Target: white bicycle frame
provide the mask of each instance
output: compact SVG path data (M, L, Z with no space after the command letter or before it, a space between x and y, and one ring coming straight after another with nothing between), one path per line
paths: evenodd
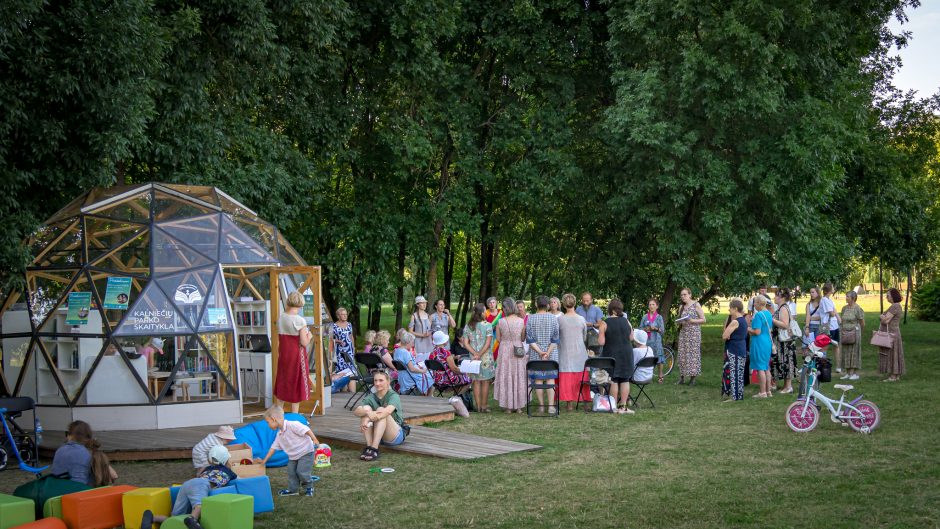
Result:
M864 417L864 414L850 403L845 401L846 391L843 390L841 397L837 402L829 398L815 389L816 378L818 373L814 361L813 366L807 378L807 392L801 416L805 415L806 410L814 398L816 402L821 402L826 405L832 417L837 420L844 421L854 416L842 415L844 407L857 413L854 417ZM836 407L832 406L835 402Z

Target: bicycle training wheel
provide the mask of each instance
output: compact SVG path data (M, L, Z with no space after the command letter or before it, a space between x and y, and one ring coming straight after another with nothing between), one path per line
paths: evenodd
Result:
M848 410L848 425L855 431L865 433L869 433L875 430L880 424L880 409L873 402L866 400L861 400L854 405L861 413L861 417L853 410Z
M28 465L33 465L38 464L36 445L32 438L24 436L17 441L17 448L24 463Z
M663 347L663 353L665 360L663 364L663 373L662 375L664 378L669 375L675 366L676 358L675 354L671 347L664 344Z
M793 431L801 433L812 431L818 424L820 413L816 406L812 405L806 406L805 400L798 400L790 404L786 412L786 420L787 424Z
M6 447L0 444L0 472L6 468L8 461L8 457Z

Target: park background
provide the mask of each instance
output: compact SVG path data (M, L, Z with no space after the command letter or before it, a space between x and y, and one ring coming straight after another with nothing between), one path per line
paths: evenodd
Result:
M936 317L940 231L937 95L895 88L896 51L908 38L903 21L920 7L917 1L793 2L624 0L571 2L402 1L383 3L242 0L193 2L143 0L50 2L10 0L0 5L0 273L0 293L19 288L30 252L21 242L48 216L89 188L152 181L216 185L278 225L309 263L321 265L327 306L348 306L356 329L400 327L414 293L447 299L461 324L468 305L490 295L522 297L590 289L600 298L623 297L634 316L649 296L661 297L667 307L685 285L715 311L719 300L752 292L762 283L803 287L832 280L841 290L872 283L925 293L918 318ZM599 414L564 414L555 422L491 414L438 426L544 445L539 452L466 462L383 454L395 476L372 476L342 448L310 503L279 503L276 515L258 520L258 526L525 527L597 526L710 527L937 527L940 501L937 371L939 325L911 317L902 328L909 372L900 384L882 384L876 372L877 350L865 345L860 390L883 409L882 427L867 437L825 421L811 435L793 435L782 420L788 398L720 404L720 312L704 327L703 381L694 388L666 385L650 388L657 407L623 420ZM122 478L144 486L189 477L188 462L120 464ZM863 295L869 330L875 327L881 299ZM6 473L0 489L7 492L28 475ZM275 487L287 480L272 471Z

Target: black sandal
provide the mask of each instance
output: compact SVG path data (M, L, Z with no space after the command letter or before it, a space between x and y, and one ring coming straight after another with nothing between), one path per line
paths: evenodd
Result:
M377 449L371 447L367 447L366 452L362 458L366 461L376 461L379 457L379 453Z
M366 456L370 453L370 449L371 450L369 446L366 446L362 451L360 455L360 460L365 460Z

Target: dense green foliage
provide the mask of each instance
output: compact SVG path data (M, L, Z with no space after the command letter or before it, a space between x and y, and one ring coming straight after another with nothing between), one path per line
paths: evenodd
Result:
M851 258L880 258L891 269L910 271L937 256L937 188L928 166L936 157L936 100L915 102L892 91L889 47L906 39L885 29L887 21L918 5L916 0L867 0L854 3L638 0L521 2L412 0L372 3L267 0L147 1L128 2L9 0L0 7L0 175L6 192L0 199L0 290L9 291L29 257L20 241L40 222L88 186L150 181L216 184L283 228L309 262L324 265L327 304L351 304L355 322L360 305L370 305L369 323L377 324L382 300L401 306L411 291L467 303L492 294L530 298L537 293L592 288L598 295L621 295L634 305L652 294L670 300L686 284L703 297L747 291L763 280L785 284L842 279Z
M940 321L940 279L936 279L928 283L921 285L912 297L914 313L918 319L937 322Z

